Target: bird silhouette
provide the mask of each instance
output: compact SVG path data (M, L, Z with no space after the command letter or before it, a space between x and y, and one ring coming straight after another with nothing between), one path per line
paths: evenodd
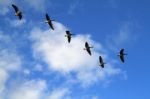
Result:
M14 7L15 12L15 16L18 16L21 21L22 17L22 13L16 5L12 4L13 9Z
M124 56L128 54L126 54L124 53L124 49L121 49L119 55L117 56L119 56L121 61L124 63Z
M54 29L52 22L53 21L55 20L51 20L51 19L47 13L46 14L46 19L45 23L49 23L48 24L53 31Z
M100 55L99 57L99 61L100 65L98 66L102 66L100 67L104 68L104 65L107 63L104 63L103 59Z
M71 31L66 31L66 33L65 37L67 37L68 41L69 44L71 41L72 34L73 35L75 35L70 32Z
M94 48L92 47L90 47L88 43L89 42L85 42L85 46L84 50L86 50L90 56L91 55L92 55L90 48Z

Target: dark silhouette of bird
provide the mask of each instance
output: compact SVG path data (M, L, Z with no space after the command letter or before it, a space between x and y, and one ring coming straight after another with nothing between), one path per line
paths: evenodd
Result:
M124 56L128 54L126 54L124 53L124 49L121 49L119 55L117 56L119 56L121 61L124 63Z
M66 33L65 37L67 37L68 41L68 43L70 43L72 35L75 35L73 34L69 31L66 31Z
M12 4L13 9L14 7L15 12L15 16L18 16L21 21L22 17L22 13L16 5Z
M51 20L48 14L46 12L46 19L45 23L49 23L48 24L53 31L54 29L52 22L53 21L55 20Z
M85 42L85 46L84 50L86 50L90 56L91 54L92 56L90 48L94 48L92 47L90 47L88 43L89 42Z
M99 61L100 65L98 66L102 66L100 67L104 68L104 65L107 63L104 63L103 59L100 55L99 57Z

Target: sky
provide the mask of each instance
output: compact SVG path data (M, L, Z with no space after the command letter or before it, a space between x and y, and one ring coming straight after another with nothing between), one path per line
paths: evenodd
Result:
M149 90L150 92L150 81L149 77L150 73L149 71L150 67L149 59L150 53L149 54L150 47L148 43L150 42L150 36L149 32L150 21L149 19L150 15L149 11L150 7L150 1L146 0L22 0L24 1L16 0L0 0L0 99L150 99ZM44 21L46 12L53 19L54 29L52 31ZM21 21L14 14L14 10L11 5L13 4L17 5L24 15ZM125 58L125 63L122 63L117 55L123 47L128 55ZM84 49L83 51L85 42L94 47L91 49L92 53L91 57ZM70 43L68 43L64 33L67 30L74 34ZM101 55L106 63L104 68L100 68L98 57Z

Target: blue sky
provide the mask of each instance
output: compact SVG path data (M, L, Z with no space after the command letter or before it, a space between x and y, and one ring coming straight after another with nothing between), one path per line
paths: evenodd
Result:
M150 54L149 52L150 48L148 44L150 35L149 34L150 29L149 28L150 23L149 18L150 1L146 0L123 0L125 1L117 0L26 0L22 1L16 0L1 0L0 3L0 73L0 99L78 99L111 99L149 99L150 97L149 93L150 89L149 82L150 84L149 74L149 58ZM14 10L11 6L12 3L17 5L23 12L23 20L20 21L14 14ZM55 20L53 23L55 30L51 30L45 22L45 13L48 13L51 18ZM117 55L121 48L124 48L128 54L125 58L125 63L121 63ZM83 50L85 41L88 41L90 45L95 46L92 50L92 56L90 56ZM66 29L77 35L74 35L71 42L69 45L65 36ZM98 59L99 55L103 56L107 64L105 68L103 69L99 67Z

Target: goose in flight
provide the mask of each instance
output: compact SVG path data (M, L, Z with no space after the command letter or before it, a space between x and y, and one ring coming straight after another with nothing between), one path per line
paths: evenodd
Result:
M99 61L100 65L98 66L102 66L100 67L104 68L104 65L107 63L104 63L103 59L100 55L99 57Z
M15 12L15 16L18 16L21 21L22 17L22 13L16 5L12 4L13 9L14 7Z
M65 37L67 37L68 41L69 44L71 41L72 34L73 35L75 35L70 32L71 31L66 31L66 33Z
M48 14L46 12L46 19L45 23L49 23L48 24L53 31L54 29L52 22L53 21L55 20L51 20Z
M126 54L124 53L124 49L121 49L119 55L117 56L119 56L121 61L124 63L124 56L128 54Z
M86 50L90 56L91 54L92 56L90 48L94 48L90 46L89 46L88 42L85 42L85 46L84 50Z

